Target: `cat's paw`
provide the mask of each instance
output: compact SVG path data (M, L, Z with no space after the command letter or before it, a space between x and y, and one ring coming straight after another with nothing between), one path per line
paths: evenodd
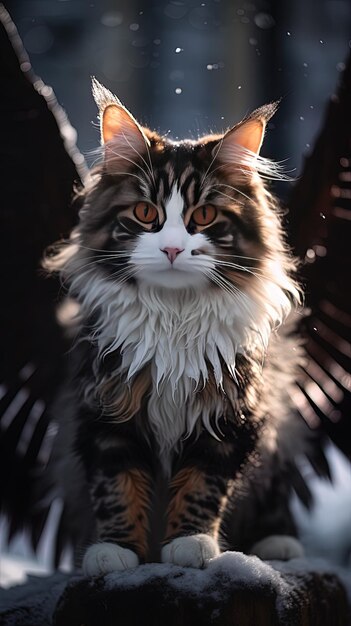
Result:
M205 534L199 534L190 536L176 538L163 547L161 555L162 562L167 563L172 563L179 566L188 567L201 568L205 567L209 560L219 555L220 551L218 544L213 538Z
M264 560L287 560L304 556L304 550L302 545L295 537L287 535L271 535L259 541L252 546L250 553L255 555Z
M138 557L133 551L112 543L98 543L91 546L87 550L83 559L82 567L84 575L89 576L97 576L106 574L115 571L119 571L137 567L139 563Z

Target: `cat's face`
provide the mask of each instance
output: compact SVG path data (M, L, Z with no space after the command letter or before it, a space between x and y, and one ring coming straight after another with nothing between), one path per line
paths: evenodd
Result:
M269 217L265 212L263 186L257 173L258 153L262 142L266 121L274 111L274 106L265 106L223 136L208 136L197 141L171 142L140 126L119 102L101 86L95 84L95 95L100 107L101 126L104 149L103 173L93 190L82 212L81 233L83 244L91 250L97 250L96 263L110 279L118 282L133 281L168 289L202 289L211 286L233 292L255 275L259 276L263 260L269 255L269 235Z
M219 220L218 212L214 204L202 204L190 198L180 184L174 183L168 196L154 204L149 201L142 201L127 210L127 214L137 223L137 227L141 225L146 231L139 233L135 241L135 246L131 253L130 264L136 268L138 280L148 284L169 288L181 288L195 286L199 287L207 282L206 272L213 266L213 256L215 252L215 246L210 237L210 225L215 225ZM119 228L123 227L122 221Z
M240 191L230 185L230 181L223 182L223 177L207 176L206 172L211 164L213 145L189 144L174 145L158 140L157 150L151 141L146 157L150 155L152 177L148 171L148 165L139 158L137 167L132 170L133 176L127 176L122 184L117 180L115 215L112 223L107 247L109 251L119 253L124 249L128 254L125 260L135 280L151 285L172 289L192 287L198 289L221 278L216 272L216 267L228 268L224 263L236 262L237 267L255 267L261 253L258 230L249 226L251 219L245 220L242 206L249 203ZM124 201L124 192L128 197ZM245 227L249 234L245 236Z

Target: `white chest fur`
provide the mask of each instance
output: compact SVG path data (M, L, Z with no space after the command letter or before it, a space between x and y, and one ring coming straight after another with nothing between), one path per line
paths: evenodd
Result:
M207 382L210 368L219 387L222 383L221 358L234 378L236 355L253 342L261 341L267 322L260 306L246 296L236 301L224 292L211 293L193 290L169 290L130 285L114 286L111 281L94 279L81 289L82 310L91 311L97 306L101 310L94 335L99 349L99 358L114 350L119 350L122 356L122 362L116 374L123 374L127 382L149 362L151 369L153 385L148 407L148 417L161 451L165 453L175 447L182 437L192 432L199 418L211 433L210 416L220 416L223 406L215 398L204 407L197 393Z

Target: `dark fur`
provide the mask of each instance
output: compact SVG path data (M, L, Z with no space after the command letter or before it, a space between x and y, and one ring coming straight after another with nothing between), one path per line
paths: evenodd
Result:
M282 347L276 348L277 341L273 333L268 354L259 343L236 356L235 379L222 358L223 385L217 384L208 362L209 379L197 393L204 407L216 397L224 406L220 420L211 415L211 427L220 439L215 439L199 421L189 437L178 443L177 452L171 455L169 474L165 473L156 438L148 418L148 405L153 383L148 360L129 382L119 371L122 361L120 349L102 350L98 344L101 309L99 302L87 313L81 286L97 275L113 286L144 227L123 212L145 195L138 178L142 163L137 157L126 173L113 172L106 160L94 173L91 187L85 190L79 225L68 248L51 263L52 268L61 270L70 287L70 295L82 303L75 348L69 358L75 365L73 390L79 395L75 448L84 466L91 496L99 539L132 549L142 561L159 557L159 547L177 537L205 533L217 539L226 535L223 545L248 550L253 543L267 534L295 534L287 505L289 480L280 481L294 456L284 441L284 429L289 431L287 437L291 443L291 423L298 442L300 425L290 406L289 391L294 379L299 358L294 342L287 338ZM207 241L215 245L218 254L248 257L245 264L234 269L223 267L223 276L238 288L248 291L260 289L260 277L253 277L252 270L266 276L271 261L277 261L286 277L294 271L294 263L286 249L275 203L260 181L242 168L224 164L215 170L213 154L222 138L207 137L196 144L189 142L174 144L144 129L150 142L149 153L154 179L146 178L150 201L160 207L162 216L151 228L152 232L161 231L165 217L165 204L175 182L184 199L184 218L189 207L197 204L204 191L204 178L210 176L201 204L218 203L224 219L206 228ZM297 295L297 289L291 276L281 288L292 301ZM214 298L220 288L217 284L208 284L208 298ZM199 230L190 218L186 229L191 236ZM127 256L113 259L105 255L124 249ZM235 523L228 511L228 502L235 506ZM135 285L136 278L130 275L126 282ZM232 237L230 242L221 240L228 235Z

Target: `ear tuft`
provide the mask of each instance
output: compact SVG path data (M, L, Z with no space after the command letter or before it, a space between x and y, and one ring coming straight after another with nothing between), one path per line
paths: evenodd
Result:
M277 110L279 102L274 102L262 106L254 111L233 128L224 138L224 144L228 140L232 142L255 155L258 155L263 141L266 125Z
M114 95L105 87L93 76L92 79L92 93L97 106L101 117L106 107L110 105L117 105L121 106L121 103L118 98Z
M240 123L242 124L249 119L253 119L262 120L266 124L273 116L276 112L280 104L280 100L275 101L262 106L255 110L246 118Z
M218 150L218 160L227 165L237 165L242 166L243 170L247 172L257 169L257 161L263 140L266 126L267 123L277 110L279 102L274 102L258 108L231 129L226 132L221 140L220 148Z
M95 101L99 109L100 124L101 130L101 143L105 144L105 160L106 168L109 173L117 173L120 168L127 169L139 157L143 158L142 153L146 151L150 143L143 130L133 116L120 101L120 100L101 84L93 77L92 80L92 90Z

